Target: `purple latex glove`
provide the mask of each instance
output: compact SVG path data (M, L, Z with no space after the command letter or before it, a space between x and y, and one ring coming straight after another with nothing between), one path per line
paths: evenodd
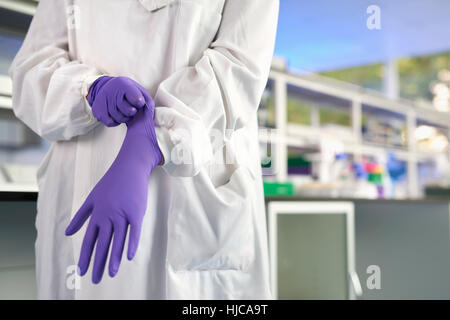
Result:
M89 92L88 101L94 116L107 127L113 127L123 123L128 123L138 110L143 107L146 101L145 96L146 90L132 79L125 77L108 77L104 76L97 79L91 86Z
M147 207L148 182L152 170L162 162L162 155L159 149L154 128L154 103L150 96L146 93L147 101L144 107L138 111L131 121L127 123L128 128L125 139L116 159L106 173L93 189L66 229L66 235L72 235L80 229L90 216L90 220L83 241L78 265L80 269L80 274L83 275L87 272L94 246L97 241L92 278L93 283L99 283L102 278L112 238L113 242L109 262L109 273L112 278L118 272L128 228L129 225L129 240L127 257L130 261L135 255L138 246L143 218Z

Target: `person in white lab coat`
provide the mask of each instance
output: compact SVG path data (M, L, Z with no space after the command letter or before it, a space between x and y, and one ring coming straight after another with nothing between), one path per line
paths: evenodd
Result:
M38 171L39 196L38 200L36 254L38 298L46 299L270 299L267 240L257 129L257 108L267 80L274 48L279 2L274 0L41 0L23 45L9 70L13 81L13 108L17 117L52 144ZM144 87L156 102L155 119L157 140L165 162L154 170L149 179L148 204L142 227L138 251L133 261L123 261L115 278L104 276L99 285L92 284L89 277L76 277L75 272L84 230L71 237L66 237L64 231L73 216L116 157L126 133L126 125L108 128L96 120L86 99L91 84L102 75L130 77ZM179 150L187 150L178 161Z

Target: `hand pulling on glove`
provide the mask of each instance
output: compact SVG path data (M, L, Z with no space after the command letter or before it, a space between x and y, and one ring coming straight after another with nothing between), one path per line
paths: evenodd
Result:
M90 216L89 222L82 245L78 266L82 276L87 272L93 251L96 245L92 277L92 281L97 284L101 281L112 241L112 246L109 261L109 273L112 278L117 274L121 260L127 233L129 233L127 256L130 261L135 256L139 241L143 218L147 207L148 182L152 170L162 162L162 156L157 143L154 127L154 102L147 92L138 85L127 78L114 78L106 82L101 89L92 91L94 98L93 109L99 105L99 118L109 123L112 118L117 122L122 121L127 123L127 132L122 146L115 160L106 173L93 189L66 229L66 235L73 235L82 227ZM116 88L115 81L128 84L124 87ZM103 94L110 91L116 94ZM104 113L108 108L109 114Z
M142 108L148 99L148 93L144 88L132 79L125 77L109 77L105 76L97 79L90 87L88 98L89 105L91 106L93 115L107 127L113 127L123 123L129 122L136 113L138 109Z

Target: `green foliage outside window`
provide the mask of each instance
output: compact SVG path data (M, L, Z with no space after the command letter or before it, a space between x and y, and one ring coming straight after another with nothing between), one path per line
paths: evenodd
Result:
M287 103L287 112L288 122L298 124L305 125L309 125L310 123L310 119L311 107L306 102L298 100L299 99L288 98Z
M401 58L397 60L398 65L399 87L399 96L411 100L421 100L430 101L434 98L429 86L438 80L438 73L443 70L450 70L450 52L445 52L434 55L418 57L413 57ZM359 85L365 88L383 92L383 77L384 71L383 64L376 64L323 72L321 75L335 79Z

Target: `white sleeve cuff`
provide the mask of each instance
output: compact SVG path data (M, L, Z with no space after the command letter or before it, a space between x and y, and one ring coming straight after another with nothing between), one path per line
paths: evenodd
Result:
M166 128L158 127L155 126L155 131L158 144L160 150L162 154L164 159L164 163L162 166L167 168L171 160L171 152L173 148L173 144L171 140L167 129Z
M89 90L91 86L97 79L107 75L100 75L90 74L84 78L81 88L81 94L83 98L85 111L90 117L90 118L94 119L94 117L92 113L91 106L90 106L87 98L86 98L89 92Z
M182 177L192 177L198 174L203 167L213 159L211 142L209 135L201 121L197 119L190 119L178 113L173 109L165 107L157 107L155 110L155 130L157 141L164 158L164 163L162 166L166 172L173 176Z

